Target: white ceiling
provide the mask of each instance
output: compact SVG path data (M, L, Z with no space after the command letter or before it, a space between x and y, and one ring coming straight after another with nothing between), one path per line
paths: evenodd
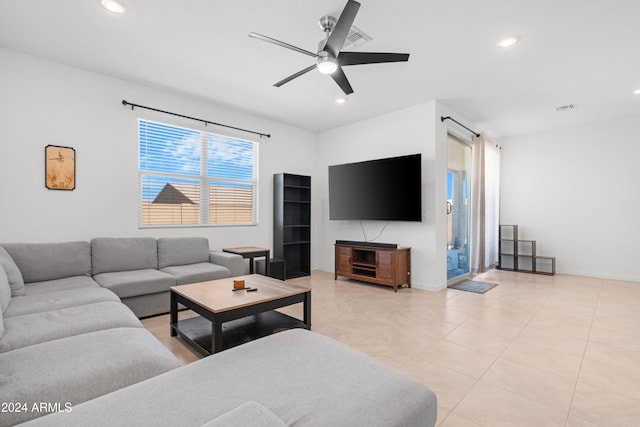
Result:
M249 32L258 32L314 52L324 35L316 21L326 13L338 17L347 0L122 0L128 10L122 17L104 11L97 0L0 1L0 46L125 79L166 88L233 106L254 114L318 132L435 99L476 123L477 129L497 137L528 133L629 116L640 116L640 96L632 93L640 87L640 1L636 0L363 0L354 24L374 39L356 50L411 53L410 62L346 67L345 71L355 91L344 106L333 101L342 92L330 77L313 71L277 89L272 84L314 63L313 58L248 37ZM496 40L514 33L521 35L522 41L511 49L497 49ZM554 107L572 103L578 105L574 111L558 113Z

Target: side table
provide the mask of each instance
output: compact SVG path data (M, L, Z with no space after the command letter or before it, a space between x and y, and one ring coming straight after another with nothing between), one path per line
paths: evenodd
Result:
M264 257L266 261L265 274L268 277L270 272L269 267L270 249L266 248L256 247L236 247L234 248L223 248L222 251L235 254L240 255L244 258L248 258L249 260L250 274L254 274L254 258L259 257Z

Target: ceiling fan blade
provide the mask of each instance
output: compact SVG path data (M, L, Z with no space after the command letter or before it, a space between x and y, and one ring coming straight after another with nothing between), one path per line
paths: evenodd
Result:
M341 67L338 67L336 71L330 75L334 80L340 87L346 95L353 93L353 90L348 80Z
M324 49L328 52L335 58L337 58L354 21L360 5L357 1L349 0L342 12L336 24L327 41Z
M409 57L409 54L395 53L362 52L352 52L349 51L345 52L341 52L338 57L338 61L341 66L345 66L365 64L400 62L408 61Z
M318 59L318 55L312 52L297 47L270 37L262 35L257 33L251 32L248 37L250 37L267 42L289 49Z
M274 84L275 85L272 86L279 87L300 76L316 68L317 67L315 64L298 72Z

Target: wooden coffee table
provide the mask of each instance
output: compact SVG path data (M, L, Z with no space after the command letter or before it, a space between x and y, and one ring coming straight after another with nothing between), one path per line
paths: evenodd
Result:
M205 356L281 330L299 327L311 329L311 289L303 286L288 283L261 275L250 275L170 287L171 306L170 310L170 335L180 337ZM297 303L303 303L303 321L274 310ZM200 315L196 317L178 320L178 303ZM255 293L244 290L233 291L233 280L245 279L245 286L259 289Z

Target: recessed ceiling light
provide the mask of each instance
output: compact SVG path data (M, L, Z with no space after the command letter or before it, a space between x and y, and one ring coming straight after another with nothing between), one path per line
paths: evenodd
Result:
M497 42L497 46L501 48L507 48L512 46L519 42L520 38L521 37L517 35L513 35L508 37L504 38Z
M110 12L118 14L123 14L126 10L125 6L121 3L115 0L100 0L101 5L107 10Z
M638 89L633 92L633 93L637 95L640 95L640 89Z
M335 99L335 102L339 104L343 104L347 102L349 100L345 97L339 97Z

